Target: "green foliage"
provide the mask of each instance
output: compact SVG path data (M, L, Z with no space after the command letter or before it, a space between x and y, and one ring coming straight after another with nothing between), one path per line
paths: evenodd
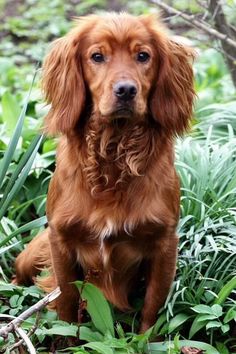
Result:
M220 352L210 345L203 342L197 341L183 340L179 340L176 345L176 341L172 341L165 343L150 343L148 346L149 352L147 353L156 354L160 354L164 353L173 354L179 354L181 353L180 349L185 346L204 350L204 353L209 354L222 354L224 353Z
M75 284L80 289L80 293L83 300L86 300L87 305L86 307L96 328L104 335L108 333L112 336L114 336L114 332L113 321L111 315L111 311L109 306L107 302L100 291L96 287L91 284L77 281Z
M34 303L34 302L39 300L41 296L41 291L37 287L33 286L26 288L17 286L0 281L0 298L1 296L0 305L0 314L1 312L0 319L3 314L8 314L12 316L16 316L25 310L26 310L30 303Z
M121 353L160 353L179 354L182 346L190 346L201 349L210 354L229 354L232 350L232 330L236 325L236 230L235 221L236 163L236 106L235 93L228 70L220 53L212 49L208 49L196 42L199 54L195 63L196 87L198 94L192 131L185 138L176 140L176 165L181 181L181 216L178 229L180 238L177 274L168 298L160 313L155 326L142 336L134 333L138 326L138 313L121 314L111 308L98 289L90 284L77 282L83 299L87 302L88 321L79 327L79 336L84 343L65 350L77 353ZM37 133L42 125L42 118L47 111L37 85L31 82L37 61L41 62L49 41L64 34L71 27L70 14L80 15L92 11L102 10L108 5L107 1L88 0L81 2L45 1L27 0L16 4L13 13L0 24L1 37L0 50L0 256L1 260L0 271L2 280L0 284L0 321L6 321L8 316L16 316L41 298L43 293L35 287L19 287L9 283L14 271L12 267L15 257L29 240L46 224L45 207L47 189L54 167L56 141L51 139L44 140ZM51 344L57 341L57 337L77 337L78 326L56 320L56 314L45 309L37 322L37 329L31 338L38 352L48 352ZM147 6L146 1L134 1L126 4L128 9L136 13L156 12L156 7ZM194 13L199 9L198 3L185 1L175 2L179 9L185 8ZM22 326L27 331L35 324L36 319L33 315ZM8 344L0 342L0 348L6 348L16 340L10 335ZM155 339L157 335L162 335L166 340L156 344ZM7 3L0 0L0 9L4 9ZM228 15L234 19L233 11ZM37 83L40 78L37 71Z
M223 315L223 311L222 306L218 305L219 304L215 304L211 306L203 305L197 305L192 308L192 310L199 314L194 320L190 329L189 336L191 339L201 328L206 327L206 330L212 329L216 329L217 328L221 330L223 334L227 332L229 332L229 326L227 322L229 318L231 318L229 312L225 315L224 319L220 320ZM229 311L233 313L235 316L235 311L231 308Z
M235 99L235 91L227 68L222 55L212 48L208 49L204 48L199 48L195 65L196 87L198 95L197 108L204 108L210 104L219 102L223 103L229 102Z

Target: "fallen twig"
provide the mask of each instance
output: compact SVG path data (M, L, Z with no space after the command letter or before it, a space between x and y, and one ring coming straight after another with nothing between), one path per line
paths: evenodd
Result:
M36 354L36 351L29 337L22 328L18 327L15 327L15 331L22 339L28 350L30 354Z
M0 336L4 338L5 339L7 339L10 332L15 331L18 326L29 317L36 312L40 311L43 308L49 303L55 300L61 293L60 289L58 286L56 289L35 304L25 311L19 316L17 317L6 325L1 328L0 329Z
M228 37L228 35L222 33L210 27L205 23L196 19L194 15L189 15L174 8L166 4L161 0L150 0L150 2L157 5L166 11L170 14L177 15L181 17L186 21L191 24L191 25L200 29L212 36L226 43L236 49L236 41L235 41Z
M37 312L36 317L36 319L34 325L32 326L27 334L28 338L29 337L34 333L37 328L40 316L40 312ZM22 338L20 339L9 348L9 352L10 352L22 345L24 343L24 339Z

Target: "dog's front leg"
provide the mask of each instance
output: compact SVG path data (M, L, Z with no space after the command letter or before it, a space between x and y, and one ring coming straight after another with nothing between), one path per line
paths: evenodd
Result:
M173 280L175 275L176 269L176 263L178 240L177 236L174 234L169 235L165 235L162 240L157 242L153 255L150 262L147 277L147 286L142 314L142 318L140 332L143 333L155 323L158 311L164 303L166 299Z
M76 269L76 256L74 250L71 250L67 247L65 242L60 241L64 238L55 231L51 227L50 240L52 259L53 271L56 278L57 285L59 286L62 293L56 301L56 306L59 319L69 322L78 322L79 292L74 284L71 283L77 280L78 275Z

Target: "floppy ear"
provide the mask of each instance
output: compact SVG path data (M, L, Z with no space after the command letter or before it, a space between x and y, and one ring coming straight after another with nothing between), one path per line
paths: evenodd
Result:
M60 133L67 134L74 129L85 104L85 87L82 75L82 71L81 64L79 60L78 50L79 40L78 36L76 37L69 33L67 36L57 40L53 43L53 47L45 59L43 66L43 70L42 87L48 103L51 103L51 107L49 112L45 119L45 129L47 133L52 134Z
M194 56L193 50L170 40L164 35L159 35L156 45L159 64L158 77L152 92L150 103L150 107L153 118L168 132L175 135L181 135L189 126L193 110L193 103L195 96L192 63Z

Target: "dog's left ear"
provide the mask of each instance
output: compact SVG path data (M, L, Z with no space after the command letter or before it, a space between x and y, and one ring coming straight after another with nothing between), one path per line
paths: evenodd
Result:
M83 110L85 103L85 86L83 78L81 65L78 50L80 37L74 29L67 35L55 41L51 50L44 61L43 70L42 87L48 103L51 103L51 107L49 112L45 119L45 131L48 133L53 135L58 133L69 134L75 127Z
M158 68L157 73L157 78L152 89L152 94L150 98L150 108L153 118L162 126L164 131L174 135L181 135L189 126L193 111L193 104L195 95L192 64L194 57L194 51L190 48L169 39L165 32L156 28L156 23L153 31L152 27L152 34L154 43L156 50Z

